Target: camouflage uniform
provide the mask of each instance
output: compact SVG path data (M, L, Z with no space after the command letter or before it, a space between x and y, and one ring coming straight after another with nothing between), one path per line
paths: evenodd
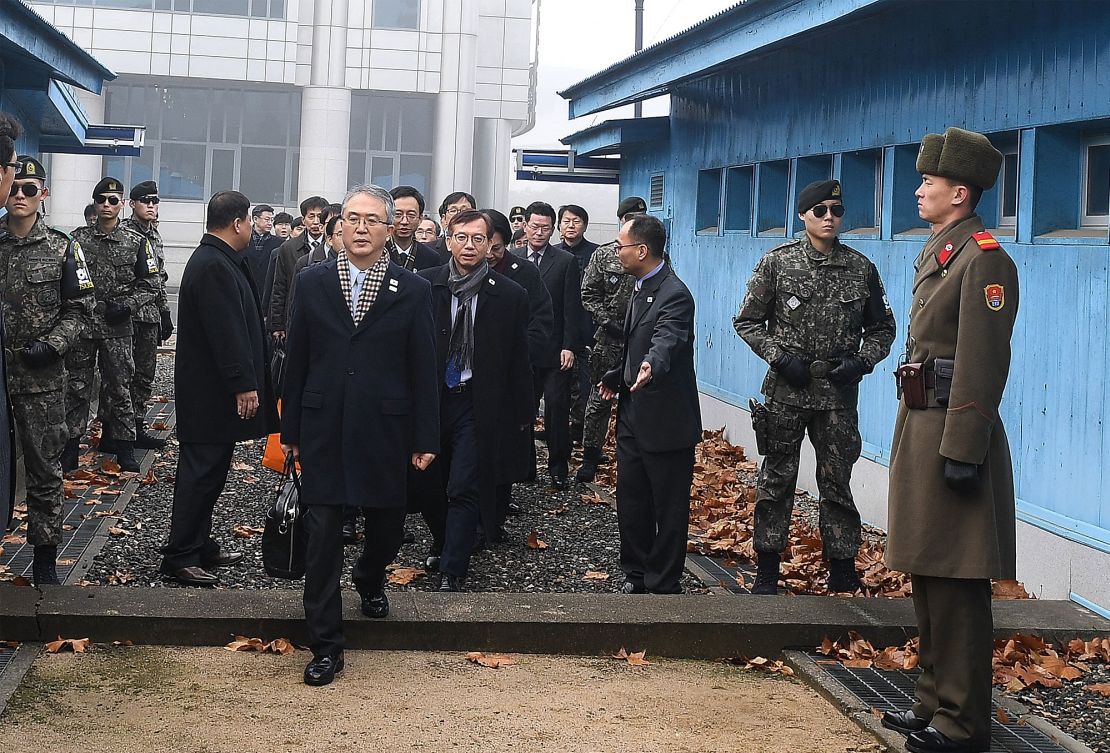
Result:
M165 284L168 278L166 274L162 240L156 224L152 223L148 229L144 229L138 221L133 216L123 222L124 227L145 237L149 242L159 270L157 277L158 298L142 306L132 314L133 326L133 352L135 372L130 391L134 410L138 419L142 422L147 402L151 399L157 362L157 349L161 341L160 332L163 311L168 311L168 307Z
M86 430L95 382L95 369L98 361L108 403L102 410L112 439L133 442L136 437L135 413L130 389L135 375L135 364L132 349L132 316L112 325L104 319L107 304L114 303L130 306L132 314L159 300L159 269L153 249L145 237L125 228L121 223L109 233L103 233L98 226L77 228L73 235L84 251L95 288L97 301L88 330L67 356L66 364L69 374L66 396L66 421L70 439L80 438Z
M8 233L8 218L0 219L0 299L7 338L7 387L22 448L26 475L29 542L35 546L58 546L61 541L63 482L60 459L66 439L65 418L66 355L76 343L87 324L94 304L93 284L79 244L62 231L48 227L40 216L24 239ZM35 368L26 365L19 351L35 339L48 344L60 356L52 363Z
M595 344L590 358L591 388L585 412L583 434L583 448L600 450L604 445L612 402L603 400L596 387L604 373L620 365L624 344L624 324L629 301L635 285L635 277L625 273L617 257L616 240L596 248L583 277L581 296L583 306L597 325Z
M780 553L787 544L798 471L800 447L807 429L817 457L816 479L820 493L820 527L826 559L854 559L861 540L860 517L850 490L851 470L861 451L857 411L858 383L838 387L825 376L843 357L857 356L868 374L888 354L895 335L895 323L876 267L861 254L837 241L829 254L822 254L805 239L780 245L766 253L757 264L734 324L736 331L768 364L785 353L812 359L810 384L794 389L771 368L761 388L768 401L765 455L759 474L755 524L755 550L762 553Z

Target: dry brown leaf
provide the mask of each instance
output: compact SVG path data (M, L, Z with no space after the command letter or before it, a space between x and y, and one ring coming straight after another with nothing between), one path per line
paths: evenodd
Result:
M244 524L236 524L231 529L233 536L237 538L247 539L262 534L264 531L263 527L251 526Z
M156 484L158 480L153 468L148 470L146 475L141 483L143 485L151 485Z
M407 585L411 583L416 579L426 575L426 571L420 568L406 567L398 567L391 572L387 578L388 582L397 585Z
M466 659L473 663L486 667L496 669L505 666L516 665L516 660L509 656L500 654L492 654L488 655L481 652L467 652Z
M636 666L644 666L652 664L644 658L647 650L633 653L629 653L623 646L618 653L611 656L612 658L626 661L629 665Z
M545 549L548 547L547 543L539 539L537 529L532 529L528 535L526 541L527 547L531 549Z
M225 650L236 652L242 651L247 652L270 653L281 655L288 655L294 653L295 647L289 639L278 638L267 643L259 638L249 638L237 635L231 643L225 645Z
M609 573L597 571L586 570L583 580L603 581L608 580L610 577Z
M1010 723L1010 718L1008 714L1005 709L1001 706L999 706L996 713L996 717L1001 724L1006 724Z
M112 642L112 646L117 647L130 647L134 645L133 641L129 640L117 640Z
M121 468L117 462L110 459L105 459L101 466L101 470L104 474L112 476L117 475L121 472Z
M65 651L71 651L75 653L82 653L86 652L90 642L88 638L74 639L65 639L59 636L57 640L46 643L44 647L45 652L53 654Z
M231 469L237 471L249 471L254 470L254 466L240 461L237 461L231 464Z
M1095 684L1087 685L1085 690L1099 694L1105 697L1110 697L1110 683L1097 683Z
M123 528L114 526L108 528L108 533L112 536L117 537L121 537L130 536L131 532Z
M1026 590L1023 584L1015 580L1002 580L992 582L992 598L1001 600L1010 599L1029 599L1033 598Z

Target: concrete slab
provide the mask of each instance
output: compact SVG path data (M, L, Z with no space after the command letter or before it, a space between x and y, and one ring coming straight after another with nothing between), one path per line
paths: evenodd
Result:
M350 648L393 650L484 650L581 655L595 655L625 647L670 657L709 658L779 654L785 647L815 647L824 636L836 637L854 629L877 645L900 644L916 631L910 600L821 597L747 596L630 596L618 594L447 594L411 592L391 594L391 616L384 620L369 620L360 615L357 594L345 593L345 630ZM267 638L282 637L304 642L302 601L299 591L249 591L65 586L45 589L40 602L29 598L35 589L0 588L0 638L26 641L51 640L58 636L87 637L98 643L129 639L137 644L176 645L220 645L236 634ZM1072 603L1029 600L995 602L996 633L1000 638L1020 631L1055 638L1110 636L1110 622Z

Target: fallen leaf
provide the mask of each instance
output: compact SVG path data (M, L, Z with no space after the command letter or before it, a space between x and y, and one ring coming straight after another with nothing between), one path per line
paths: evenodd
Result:
M117 640L112 642L112 646L117 647L130 647L134 645L131 640Z
M612 658L626 661L629 665L636 666L644 666L652 664L645 659L646 654L646 650L638 652L632 653L627 652L623 646L618 653L610 657Z
M394 569L387 578L388 582L397 585L408 585L418 578L422 577L427 574L424 569L408 567L400 567Z
M75 653L85 653L90 642L88 638L76 639L64 639L59 635L57 640L46 643L43 649L48 653L58 653L64 651L71 651Z
M1110 697L1110 683L1098 683L1086 686L1086 690L1092 692L1097 693L1105 697Z
M584 580L603 581L608 580L610 577L609 573L589 570L587 570L584 576Z
M233 536L237 538L247 539L255 536L260 535L264 532L263 528L255 526L251 526L243 524L236 524L231 529Z
M118 527L113 526L108 528L108 532L111 536L118 537L130 536L131 532L125 529Z
M500 654L495 654L487 655L481 652L470 652L465 655L467 660L485 667L496 669L505 666L516 665L516 660L509 656Z
M118 463L110 459L105 459L101 466L101 471L108 475L119 475L121 469Z
M528 535L526 541L526 545L531 549L545 549L548 547L547 543L539 539L537 529L532 529Z
M237 461L231 465L231 469L237 471L247 471L254 470L254 466L249 464Z
M231 643L225 645L225 649L234 652L247 652L270 653L281 655L288 655L294 653L295 647L293 643L287 639L281 638L274 639L268 643L259 638L248 638L237 634Z
M1006 724L1010 723L1010 718L1008 714L1005 709L1001 706L999 706L996 713L996 717L1001 724Z

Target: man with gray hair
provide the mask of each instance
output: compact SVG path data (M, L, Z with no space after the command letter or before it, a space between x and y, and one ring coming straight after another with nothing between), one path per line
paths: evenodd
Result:
M287 326L287 368L281 420L281 446L300 459L307 540L304 606L312 658L303 675L306 685L327 685L344 666L340 579L343 562L342 534L344 506L363 508L364 523L363 550L351 578L360 595L363 615L375 618L387 617L390 606L384 590L385 570L401 547L406 509L408 466L424 472L439 451L440 432L435 339L429 283L390 260L385 248L394 220L394 200L386 190L371 185L354 188L345 198L341 210L344 254L306 268L298 277Z

